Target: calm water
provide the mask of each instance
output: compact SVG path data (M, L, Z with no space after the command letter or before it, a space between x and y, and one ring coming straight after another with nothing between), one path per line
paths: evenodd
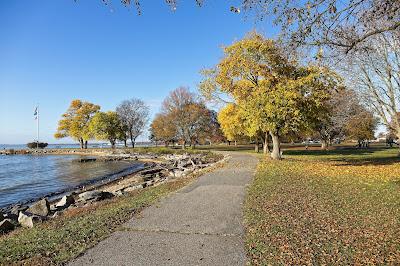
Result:
M131 171L142 166L141 163L125 161L109 162L97 162L79 163L72 161L80 156L72 155L13 155L11 156L0 156L0 208L16 202L40 197L48 194L77 186L91 180L115 173L122 170Z
M77 144L50 144L45 148L47 149L51 149L70 148L74 148L79 149L81 145ZM27 149L27 148L26 144L0 144L0 149L15 149L13 150ZM107 143L89 143L87 148L110 148L110 145ZM138 142L134 145L137 147L142 147L153 146L153 143L149 142ZM123 147L122 143L117 145L119 147Z

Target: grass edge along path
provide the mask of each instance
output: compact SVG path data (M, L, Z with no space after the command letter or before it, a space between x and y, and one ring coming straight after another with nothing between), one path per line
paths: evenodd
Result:
M150 206L158 201L163 197L184 187L192 182L199 176L205 173L223 165L224 161L222 160L212 167L205 169L186 177L177 179L152 187L130 193L126 196L116 197L112 199L94 203L86 207L73 209L65 213L61 216L38 225L31 229L19 228L7 235L0 236L0 265L15 264L22 265L56 265L63 264L76 257L102 240L108 237L112 233L119 230L122 225L137 214L144 208Z
M244 208L246 235L246 247L250 263L254 265L285 265L326 264L331 265L374 264L397 264L400 260L400 185L400 161L396 150L370 151L366 152L349 150L340 155L336 152L325 152L309 154L289 156L284 161L261 160L254 179L247 192Z

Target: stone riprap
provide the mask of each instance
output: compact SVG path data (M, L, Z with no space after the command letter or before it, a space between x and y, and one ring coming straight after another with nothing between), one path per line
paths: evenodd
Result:
M162 155L162 156L151 154L124 154L119 157L115 155L110 158L136 159L135 160L143 158L148 159L157 158L157 162L148 162L143 170L131 175L122 178L111 183L94 186L94 189L86 188L72 192L50 202L46 197L27 206L19 204L10 207L6 213L0 213L0 222L8 220L1 225L4 230L0 230L1 233L7 233L17 226L32 228L36 224L55 217L61 216L64 211L73 208L79 208L97 201L105 200L117 196L122 196L127 193L135 190L157 185L172 179L179 178L213 165L217 162L219 157L214 158L203 154ZM89 161L83 161L80 163L89 163ZM13 226L11 230L10 221Z

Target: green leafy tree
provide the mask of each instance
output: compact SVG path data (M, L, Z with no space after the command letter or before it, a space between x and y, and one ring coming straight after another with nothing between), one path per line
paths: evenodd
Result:
M359 148L360 147L364 146L368 147L369 140L373 139L376 128L378 124L378 120L372 113L360 105L357 111L349 120L346 126L346 132L348 137L357 140Z
M117 113L112 111L106 112L99 112L95 114L90 123L89 128L92 133L97 140L108 140L110 143L112 148L115 148L116 141L121 136L121 132L123 132L122 124Z

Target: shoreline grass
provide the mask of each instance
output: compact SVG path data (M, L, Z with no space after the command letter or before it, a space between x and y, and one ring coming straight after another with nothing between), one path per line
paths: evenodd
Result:
M80 254L100 241L119 229L121 225L133 217L144 208L156 202L170 193L174 192L192 182L200 173L187 177L178 179L145 189L131 193L127 196L113 198L113 199L95 203L85 207L70 210L61 216L38 225L31 229L19 228L7 235L0 236L0 265L7 264L42 265L56 265L63 264Z
M394 264L400 261L400 233L398 229L400 225L400 161L397 155L398 149L352 150L335 151L292 151L287 153L286 159L278 162L270 160L261 160L254 180L249 188L245 204L246 246L250 261L254 265L283 265L326 264L330 265L357 264Z

